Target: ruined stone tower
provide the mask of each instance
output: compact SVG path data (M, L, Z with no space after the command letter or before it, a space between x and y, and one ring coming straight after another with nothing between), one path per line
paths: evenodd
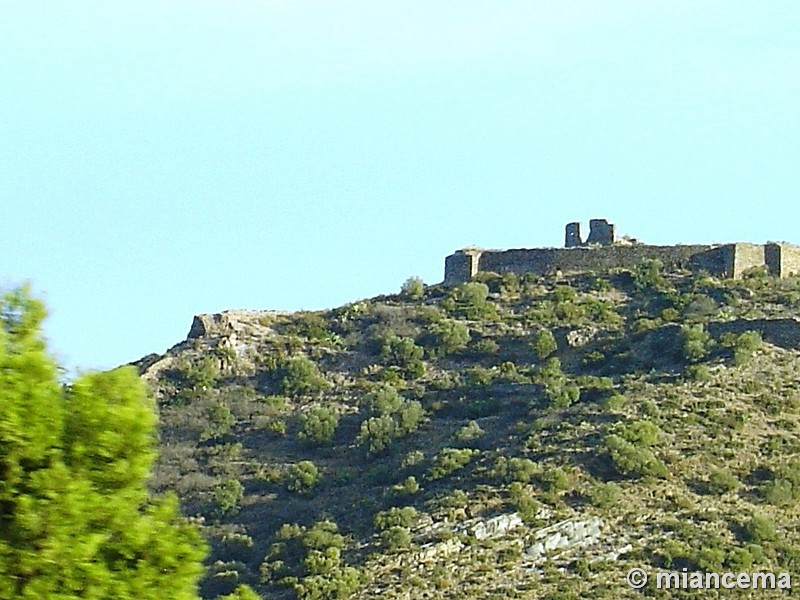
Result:
M579 222L567 223L565 231L565 248L571 248L592 245L610 245L616 242L615 228L614 224L610 223L605 219L592 219L590 222L590 231L589 236L585 242L582 240Z

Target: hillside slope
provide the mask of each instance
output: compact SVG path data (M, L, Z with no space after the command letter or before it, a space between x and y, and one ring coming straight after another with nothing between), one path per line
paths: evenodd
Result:
M268 598L542 598L717 597L718 591L630 590L624 578L629 569L689 571L796 571L800 558L798 542L800 372L798 368L800 279L777 280L757 272L742 281L720 281L697 274L660 272L659 263L646 263L639 270L545 278L487 275L457 288L423 287L411 279L400 294L365 300L330 311L291 313L236 311L196 317L188 338L161 356L144 357L137 365L159 401L161 456L151 485L157 491L175 490L185 513L199 522L214 547L202 593L212 599L245 582ZM778 597L784 593L759 590L759 597Z

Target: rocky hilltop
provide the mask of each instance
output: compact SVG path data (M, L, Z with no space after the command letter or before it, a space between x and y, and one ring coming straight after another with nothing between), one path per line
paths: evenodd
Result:
M156 491L176 491L185 514L200 523L213 548L202 595L215 599L245 582L263 598L636 598L624 577L629 570L797 571L800 554L797 514L800 506L800 362L800 279L754 271L736 280L668 269L653 259L633 268L567 275L482 273L461 285L425 287L412 278L401 292L319 312L230 311L194 317L187 338L162 355L151 355L136 363L159 402L161 455L151 484ZM717 597L717 592L692 590L685 597ZM681 598L649 588L644 595ZM782 597L784 593L759 590L759 597Z

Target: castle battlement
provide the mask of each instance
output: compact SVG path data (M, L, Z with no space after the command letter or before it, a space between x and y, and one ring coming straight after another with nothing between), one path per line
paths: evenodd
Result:
M716 277L738 279L746 270L762 267L774 276L783 277L800 273L800 247L785 243L754 244L750 243L707 244L658 246L616 239L614 225L603 219L593 219L590 223L590 234L585 243L581 238L579 222L567 224L565 234L565 248L547 248L492 250L473 248L459 250L446 258L444 283L450 285L466 282L480 272L513 273L520 275L531 273L539 275L561 272L607 271L614 268L634 269L647 259L658 259L670 270L703 270Z

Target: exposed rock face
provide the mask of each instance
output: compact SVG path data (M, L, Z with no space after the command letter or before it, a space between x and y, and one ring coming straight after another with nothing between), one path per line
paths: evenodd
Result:
M582 329L576 329L568 331L565 337L567 344L571 347L575 348L584 346L595 338L599 330L596 328L584 328Z
M581 548L598 543L601 539L603 522L599 517L593 517L582 521L574 520L566 520L537 531L534 535L532 545L525 551L525 555L534 562L542 558Z
M522 525L524 523L517 512L512 514L502 515L492 518L486 521L479 522L472 530L476 539L481 540L505 535L509 531Z
M232 310L219 313L195 315L187 339L194 339L204 337L225 337L235 334L241 335L249 331L261 330L262 334L268 328L262 323L269 317L279 313L272 311L258 311Z

